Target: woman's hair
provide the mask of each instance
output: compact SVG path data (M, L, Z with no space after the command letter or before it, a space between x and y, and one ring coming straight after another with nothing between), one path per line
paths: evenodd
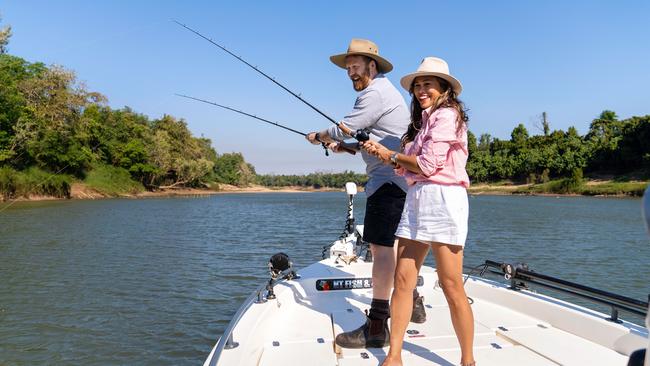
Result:
M465 127L468 121L468 118L465 107L463 102L459 100L451 85L444 79L436 77L440 84L443 90L442 94L434 101L432 112L441 108L452 108L457 112L456 131L458 134ZM401 137L401 147L403 151L406 144L414 140L422 125L422 112L423 110L417 98L413 93L413 82L409 91L412 96L411 105L411 122L408 127L407 132Z

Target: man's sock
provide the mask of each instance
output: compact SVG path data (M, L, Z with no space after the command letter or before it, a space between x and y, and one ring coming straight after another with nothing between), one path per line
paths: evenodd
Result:
M368 317L372 319L383 320L390 318L390 313L389 300L374 299L373 297L371 304L371 306Z

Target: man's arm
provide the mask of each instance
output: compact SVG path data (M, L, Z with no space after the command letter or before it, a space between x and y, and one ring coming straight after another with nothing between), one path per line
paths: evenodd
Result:
M344 117L339 126L332 126L326 130L330 138L341 141L350 137L357 130L371 127L378 121L382 114L382 102L380 93L375 90L370 90L358 96L355 102L354 108L349 114Z
M308 141L315 145L322 144L327 148L337 153L341 153L346 152L355 155L360 148L357 143L346 143L337 141L332 139L326 131L319 132L314 132L308 133L305 137Z

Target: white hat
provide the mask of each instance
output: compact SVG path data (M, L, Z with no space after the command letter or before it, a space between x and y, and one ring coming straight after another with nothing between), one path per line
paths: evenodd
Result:
M436 57L425 57L416 71L401 78L400 83L403 88L410 92L413 81L416 77L425 76L435 76L445 80L450 83L451 86L457 96L461 94L462 86L460 82L454 77L450 75L448 64L443 60Z

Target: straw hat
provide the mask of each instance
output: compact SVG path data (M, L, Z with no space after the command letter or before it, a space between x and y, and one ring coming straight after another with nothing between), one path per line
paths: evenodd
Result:
M386 73L390 72L393 68L392 64L378 54L378 47L374 42L363 39L352 39L346 53L331 56L330 59L334 64L344 69L346 68L345 61L346 56L355 55L363 55L371 58L377 62L378 70L379 72Z
M442 59L434 57L425 57L416 71L401 78L400 83L403 88L410 92L410 89L414 79L420 76L435 76L443 79L450 83L451 86L457 96L461 94L462 86L460 82L454 77L450 75L448 64Z

